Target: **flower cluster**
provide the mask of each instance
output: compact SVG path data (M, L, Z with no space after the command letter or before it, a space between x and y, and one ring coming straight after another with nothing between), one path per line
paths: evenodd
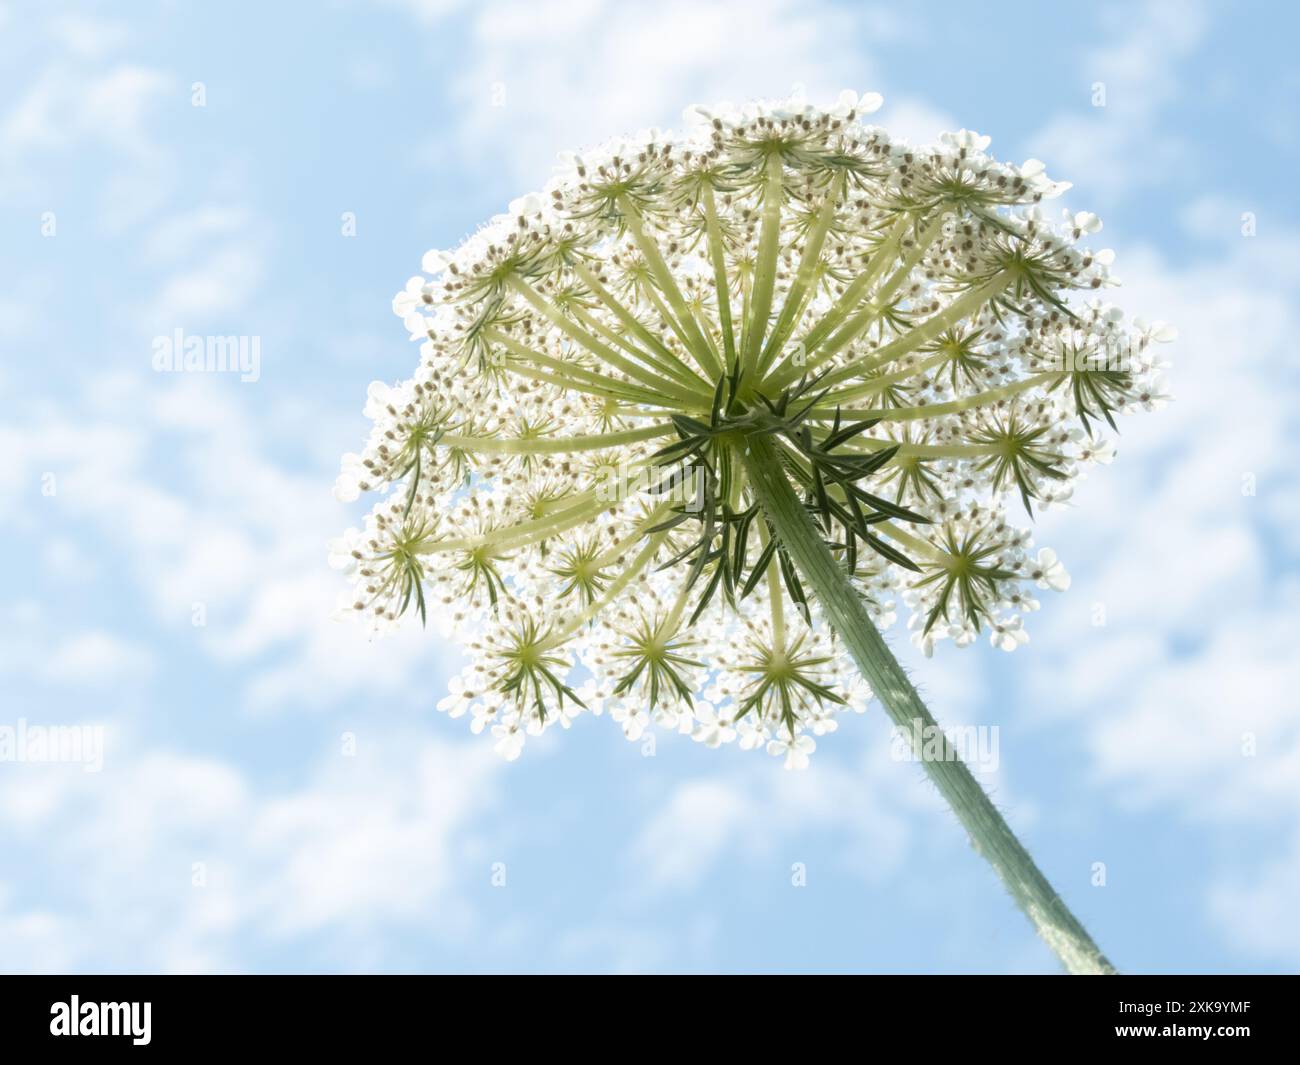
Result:
M871 696L757 503L742 461L755 432L775 442L783 469L881 628L905 605L912 638L928 652L942 638L966 645L983 633L1007 651L1024 642L1037 591L1069 585L1063 565L1011 516L1064 503L1085 466L1110 460L1117 416L1164 401L1153 341L1172 339L1169 327L1130 322L1105 300L1112 254L1087 246L1100 220L1043 206L1063 190L1035 160L1016 167L988 155L988 139L964 130L916 148L863 121L880 99L847 93L828 111L792 102L689 112L685 133L646 132L568 159L543 193L523 197L451 253L430 252L392 305L422 353L414 377L397 385L372 384L366 411L374 426L363 452L345 456L336 492L345 501L375 491L379 501L363 525L336 542L333 559L355 577L346 608L383 626L412 611L464 646L471 662L438 707L495 736L498 750L513 759L530 736L587 712L610 715L634 741L653 723L707 743L766 749L797 768L844 710L862 711Z

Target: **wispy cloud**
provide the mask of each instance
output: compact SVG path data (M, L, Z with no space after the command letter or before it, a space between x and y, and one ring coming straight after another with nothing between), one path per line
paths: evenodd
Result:
M1188 164L1189 138L1163 121L1161 116L1180 95L1192 90L1198 79L1187 61L1205 41L1211 22L1206 8L1198 2L1149 0L1141 4L1116 7L1110 11L1110 39L1100 46L1089 49L1079 67L1080 87L1077 106L1058 115L1030 141L1030 152L1050 162L1054 172L1064 175L1085 189L1095 205L1103 208L1140 188L1163 182L1172 167Z

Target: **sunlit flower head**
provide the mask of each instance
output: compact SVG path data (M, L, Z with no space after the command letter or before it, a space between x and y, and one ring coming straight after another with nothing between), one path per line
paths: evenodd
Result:
M382 626L413 613L464 648L470 663L438 705L516 758L531 735L603 712L634 742L656 727L775 755L800 768L843 711L861 711L872 696L759 505L744 461L756 436L774 444L782 467L880 628L902 613L917 645L985 639L1009 651L1028 640L1023 621L1043 591L1068 587L1065 566L1022 525L1038 509L1064 504L1084 467L1111 461L1117 417L1165 400L1152 342L1172 339L1169 327L1130 322L1106 300L1112 253L1089 246L1101 221L1045 206L1065 189L1035 159L1018 166L991 157L988 138L963 130L916 148L865 122L881 99L847 93L827 111L792 102L690 110L684 132L647 131L568 158L545 190L518 200L452 252L431 252L392 304L422 355L409 381L371 384L366 411L375 424L363 452L345 456L337 495L378 494L366 524L335 543L334 560L355 574L346 608Z

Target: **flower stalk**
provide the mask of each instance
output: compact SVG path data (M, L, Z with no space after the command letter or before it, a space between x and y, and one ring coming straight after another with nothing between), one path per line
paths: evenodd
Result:
M912 732L919 725L925 735L942 735L937 723L871 620L859 594L838 564L787 478L777 449L767 435L751 435L742 453L746 471L761 507L810 588L814 591L832 627L849 650L896 727ZM922 759L926 772L966 830L974 847L992 866L1015 901L1070 974L1114 974L1116 970L1048 882L946 737L942 757Z

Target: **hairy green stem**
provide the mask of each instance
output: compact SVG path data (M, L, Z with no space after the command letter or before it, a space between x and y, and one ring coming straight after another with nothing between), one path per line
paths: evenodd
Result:
M847 646L895 725L913 735L918 725L928 737L941 734L935 720L867 614L862 599L825 542L787 478L776 444L767 435L751 435L742 458L755 496L783 544L835 631ZM975 849L989 861L1011 895L1071 974L1110 974L1116 971L1033 861L950 743L944 740L943 758L923 758L925 770L967 831Z

